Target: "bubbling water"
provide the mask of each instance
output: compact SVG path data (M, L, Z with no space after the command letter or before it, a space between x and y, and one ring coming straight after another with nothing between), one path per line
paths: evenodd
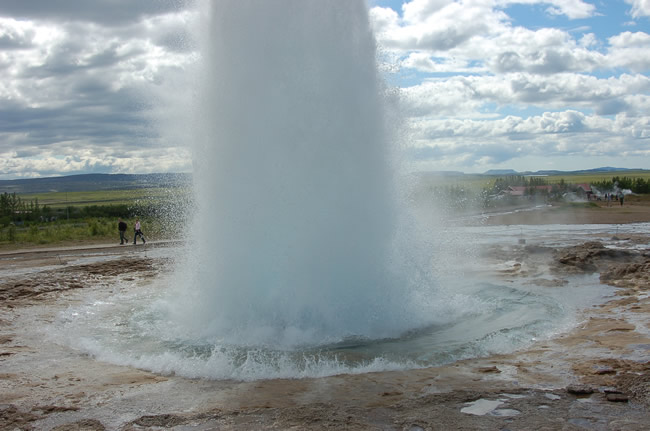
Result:
M184 286L175 308L175 322L195 336L231 344L293 349L355 338L371 339L395 337L410 329L432 323L433 317L421 291L432 286L421 260L405 249L417 250L400 211L393 150L395 135L390 129L387 92L377 70L375 41L369 27L367 7L364 1L280 1L224 0L205 4L206 21L201 29L202 70L199 74L193 142L196 211L192 223L192 236L186 259L179 265L177 284Z

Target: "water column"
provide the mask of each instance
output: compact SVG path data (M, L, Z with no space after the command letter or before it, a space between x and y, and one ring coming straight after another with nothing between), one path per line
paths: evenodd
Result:
M183 298L179 298L180 321L196 334L230 343L287 347L335 341L349 337L382 337L395 335L412 324L404 280L395 274L395 244L398 220L390 145L392 138L386 123L385 92L377 71L375 41L369 27L367 5L363 0L276 1L224 0L204 4L206 21L201 31L202 63L192 144L197 207L192 223L193 239L182 269Z

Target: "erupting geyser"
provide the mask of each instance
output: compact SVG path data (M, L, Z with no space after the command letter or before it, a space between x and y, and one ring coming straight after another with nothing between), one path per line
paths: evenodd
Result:
M189 377L245 380L329 375L438 365L460 359L512 351L575 324L571 308L603 296L597 280L575 279L565 289L546 289L523 279L520 283L479 276L490 272L479 261L466 258L473 243L506 244L522 233L521 228L453 228L432 218L430 206L417 214L418 205L406 204L395 160L396 128L376 66L374 42L364 0L291 0L277 1L223 0L204 3L205 24L198 29L203 49L191 133L186 137L194 152L195 208L187 220L190 237L172 276L165 273L136 289L128 278L112 293L101 289L84 304L64 311L51 334L100 360ZM148 252L162 257L179 250L159 248ZM534 227L528 234L543 238L544 232ZM413 206L418 217L408 214ZM414 225L415 217L425 226Z
M223 0L209 3L202 43L202 60L193 141L196 206L189 257L182 271L182 285L189 286L179 307L178 320L194 334L240 345L261 345L282 348L336 342L350 337L371 338L391 337L423 323L409 278L413 278L412 268L405 269L392 154L393 138L387 124L386 93L376 67L376 44L369 27L367 7L364 1L277 1Z

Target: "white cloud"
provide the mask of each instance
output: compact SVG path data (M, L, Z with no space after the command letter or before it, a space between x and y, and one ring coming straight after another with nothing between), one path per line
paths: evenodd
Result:
M177 1L139 0L135 2L128 0L94 0L90 2L80 2L76 0L31 0L27 1L17 0L6 0L0 3L0 16L12 16L22 21L33 20L43 22L59 23L64 22L93 22L105 27L118 27L139 22L144 18L167 13L172 13L181 9L181 4ZM191 0L184 2L191 4Z
M186 172L191 170L190 154L186 148L148 148L144 149L130 148L119 149L121 145L118 141L110 146L98 147L83 141L65 141L50 146L45 149L25 147L19 151L0 152L0 179L19 177L30 177L86 173L84 172L122 173Z
M153 95L161 92L178 103L187 97L187 92L169 84L169 79L184 75L179 72L197 60L186 31L196 17L189 11L155 14L142 12L137 21L121 15L102 17L81 5L79 14L58 23L56 10L33 12L38 19L28 21L0 17L0 71L11 79L0 79L0 176L30 176L46 172L76 173L86 171L130 172L158 170L163 171L171 167L188 169L188 154L167 159L170 148L178 148L183 142L173 142L152 127L161 112ZM112 156L107 148L133 148L124 151L125 157ZM83 20L89 16L98 21ZM7 8L0 5L0 13ZM167 93L177 91L175 96Z
M370 12L370 16L381 44L389 48L407 51L412 50L422 50L430 52L448 51L466 43L475 36L488 34L500 26L505 15L489 7L488 2L475 1L466 2L426 0L414 0L404 5L404 17L400 18L398 14L383 8L373 8Z
M579 41L574 40L568 33L561 30L545 28L533 31L521 27L511 28L494 38L481 41L481 48L473 51L485 53L479 59L489 65L491 71L495 73L505 73L521 71L542 74L551 74L571 71L588 72L600 67L605 63L605 58L599 51L589 50L588 45L594 45L593 41L588 37Z
M636 72L642 72L650 70L650 34L642 32L625 32L609 38L610 47L607 54L608 63L611 67L626 68Z
M581 19L593 16L596 8L593 4L587 3L581 0L551 0L538 2L532 1L521 1L511 2L514 3L548 3L552 6L548 7L547 12L554 15L565 15L570 19Z
M402 17L388 10L373 9L372 16L380 46L395 50L403 74L413 73L420 76L423 82L401 89L403 111L408 116L415 160L436 160L437 168L486 167L510 161L548 157L589 157L594 158L648 155L650 79L645 73L650 69L650 36L644 32L624 32L602 39L586 25L569 30L551 27L527 28L510 19L507 8L515 4L544 7L549 15L563 15L570 19L585 19L599 15L595 5L584 1L495 0L437 1L414 0L404 5ZM535 112L531 117L512 116L512 112ZM634 2L637 17L644 6L640 2Z
M650 78L643 75L623 75L617 78L598 79L594 77L576 74L568 74L552 77L518 73L513 76L457 77L430 81L404 90L403 100L411 117L409 124L414 147L412 153L415 160L425 164L435 160L435 169L479 169L505 163L514 163L524 157L551 158L571 157L592 158L645 157L650 155L650 120L646 114L649 108ZM533 105L546 109L558 109L527 117L512 115L494 119L495 110L484 111L483 104L493 104L504 107L520 104L521 108ZM590 114L576 110L566 109L567 105L594 111Z
M631 15L636 18L641 17L645 17L650 16L650 0L625 0L626 3L632 5Z
M624 110L642 113L647 111L650 88L650 78L644 75L632 75L624 74L617 78L613 77L602 79L587 75L569 73L551 76L522 73L516 73L496 76L454 76L449 78L428 80L419 85L402 89L404 112L413 117L442 117L475 118L486 116L485 105L492 104L502 108L510 106L522 108L532 106L542 109L560 110L572 105L575 109L592 110L602 115L613 115Z
M435 59L427 54L419 52L412 52L405 59L401 61L401 66L405 68L412 69L429 73L468 73L487 72L486 68L477 67L469 62L469 60L450 57L446 58Z
M404 5L404 18L400 18L394 11L382 8L372 8L371 14L379 42L382 47L408 53L401 66L430 73L435 72L482 73L486 67L495 73L523 71L546 74L570 71L592 71L601 67L607 67L606 58L597 50L599 46L593 34L586 34L576 41L568 31L552 28L544 28L533 30L518 26L512 26L508 16L498 8L514 3L552 3L570 17L577 18L593 14L593 5L582 2L495 1L483 0L458 2L450 1L427 2L423 0L415 0ZM468 65L476 69L471 70Z
M439 168L446 166L461 166L473 168L513 162L518 159L535 157L539 159L575 157L599 159L606 158L613 160L622 157L650 157L650 148L645 143L649 136L650 128L647 119L631 119L621 116L611 119L595 116L589 116L577 111L564 111L562 112L548 112L541 115L527 118L512 116L493 121L460 119L428 120L416 126L420 133L415 135L418 145L412 150L415 160L425 163L433 159Z
M595 7L580 0L569 1L565 0L550 0L546 1L532 0L462 0L458 1L446 0L413 0L403 5L403 18L391 9L378 7L371 8L370 15L377 35L382 45L395 49L407 50L424 50L430 52L448 51L467 43L476 36L486 40L509 31L509 18L500 8L506 7L512 4L549 4L549 11L554 15L565 15L571 19L586 18L594 15Z
M410 0L397 12L388 8L372 7L370 14L383 59L394 62L383 69L397 71L397 82L404 78L400 94L418 160L436 160L440 166L478 168L546 154L556 157L582 155L593 157L644 157L648 155L650 96L650 34L640 25L650 14L649 0L627 0L630 15L638 20L637 31L625 31L604 37L595 25L590 30L588 19L599 15L599 3L576 0ZM36 0L0 2L0 159L0 177L90 172L138 172L189 170L190 158L183 143L191 133L177 124L191 125L190 69L198 57L191 35L199 17L191 1L127 0L99 0L92 2ZM529 28L508 16L510 5L528 6L547 14L542 21L552 25L560 14L565 18L588 20L571 29L544 26Z

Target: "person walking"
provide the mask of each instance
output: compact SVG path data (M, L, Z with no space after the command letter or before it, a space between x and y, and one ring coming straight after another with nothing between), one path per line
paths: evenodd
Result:
M128 242L125 237L125 235L127 228L127 224L120 218L118 218L118 228L120 239L120 245L122 245L127 242Z
M139 219L140 218L136 218L136 222L134 228L134 238L133 243L135 246L138 235L142 240L144 245L146 242L145 238L141 230L141 225Z

